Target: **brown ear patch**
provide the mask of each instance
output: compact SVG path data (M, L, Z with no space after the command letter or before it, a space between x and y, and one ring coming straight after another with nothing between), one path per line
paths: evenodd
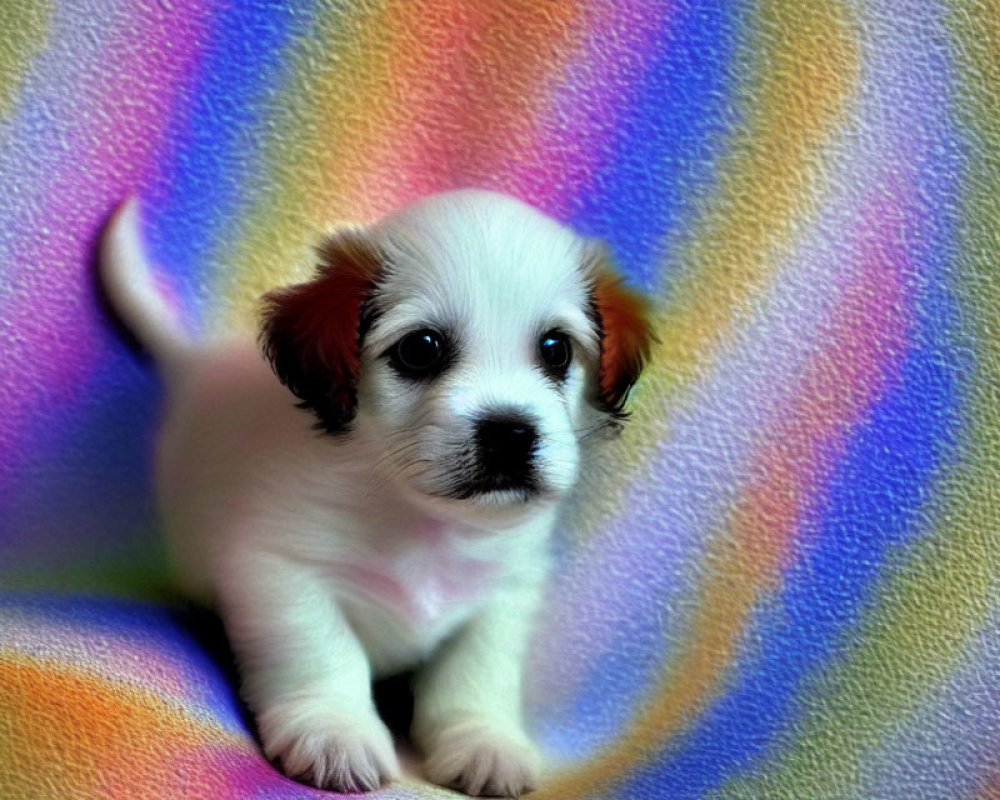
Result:
M625 285L622 278L614 271L607 254L603 249L590 265L591 301L599 329L600 347L598 398L601 409L616 416L622 416L629 391L638 378L649 356L655 338L649 318L650 314L649 303L643 295Z
M319 248L320 261L316 278L309 282L275 290L263 297L261 340L262 350L278 377L300 401L299 406L314 412L321 428L330 433L343 432L356 414L361 342L370 321L365 307L380 272L381 260L373 247L359 231L348 230L334 235Z

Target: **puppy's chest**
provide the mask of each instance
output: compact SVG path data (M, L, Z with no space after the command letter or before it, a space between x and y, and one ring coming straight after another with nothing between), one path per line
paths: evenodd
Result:
M454 614L463 612L487 594L493 582L497 566L463 558L449 552L430 552L418 550L398 557L386 556L345 565L350 574L350 582L355 594L394 614L414 628L419 629L433 627Z
M392 669L422 658L459 625L466 621L494 590L502 572L502 563L467 554L444 534L417 536L405 543L389 542L358 557L345 559L330 568L337 594L355 630L376 666Z

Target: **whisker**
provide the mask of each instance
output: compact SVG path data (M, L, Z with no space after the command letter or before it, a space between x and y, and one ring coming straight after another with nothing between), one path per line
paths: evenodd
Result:
M622 429L621 423L613 420L605 420L586 428L572 429L578 441L582 441L598 433L606 433L610 435L616 435L620 433Z

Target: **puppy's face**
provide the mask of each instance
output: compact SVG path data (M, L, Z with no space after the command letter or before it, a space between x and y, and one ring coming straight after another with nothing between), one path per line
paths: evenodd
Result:
M639 297L621 286L603 251L526 205L493 193L465 191L429 197L365 230L343 231L324 244L319 275L314 281L267 295L262 338L264 349L279 376L328 433L363 437L378 447L377 469L392 476L403 490L440 505L498 509L556 500L574 484L578 470L580 440L621 416L623 401L649 349L650 332Z

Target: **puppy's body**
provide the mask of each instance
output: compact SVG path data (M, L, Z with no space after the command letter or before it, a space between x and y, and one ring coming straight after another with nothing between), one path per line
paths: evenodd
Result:
M536 581L545 573L547 536L556 506L551 506L523 521L445 519L415 505L391 489L392 476L372 469L381 454L361 437L326 438L318 434L312 418L295 407L251 340L229 340L192 351L182 376L171 389L170 405L157 448L160 500L175 575L186 593L208 605L216 605L223 562L249 553L262 564L256 582L267 582L272 572L265 564L272 560L307 573L339 602L363 644L375 674L387 674L423 661L450 632L470 618L488 597L512 583Z
M251 335L192 343L156 292L139 243L135 207L123 206L105 239L104 278L112 302L161 363L168 386L167 412L158 446L157 487L177 580L190 595L219 609L238 659L245 695L257 718L264 749L291 774L337 789L373 788L398 772L390 736L373 710L370 678L418 665L413 738L426 755L429 778L474 793L518 794L535 784L538 763L520 722L521 663L546 570L546 542L564 496L576 481L582 440L614 416L639 369L650 337L635 297L621 288L584 240L517 201L486 192L455 192L427 199L366 230L343 231L325 243L320 272L313 281L273 292L266 299L261 351Z

